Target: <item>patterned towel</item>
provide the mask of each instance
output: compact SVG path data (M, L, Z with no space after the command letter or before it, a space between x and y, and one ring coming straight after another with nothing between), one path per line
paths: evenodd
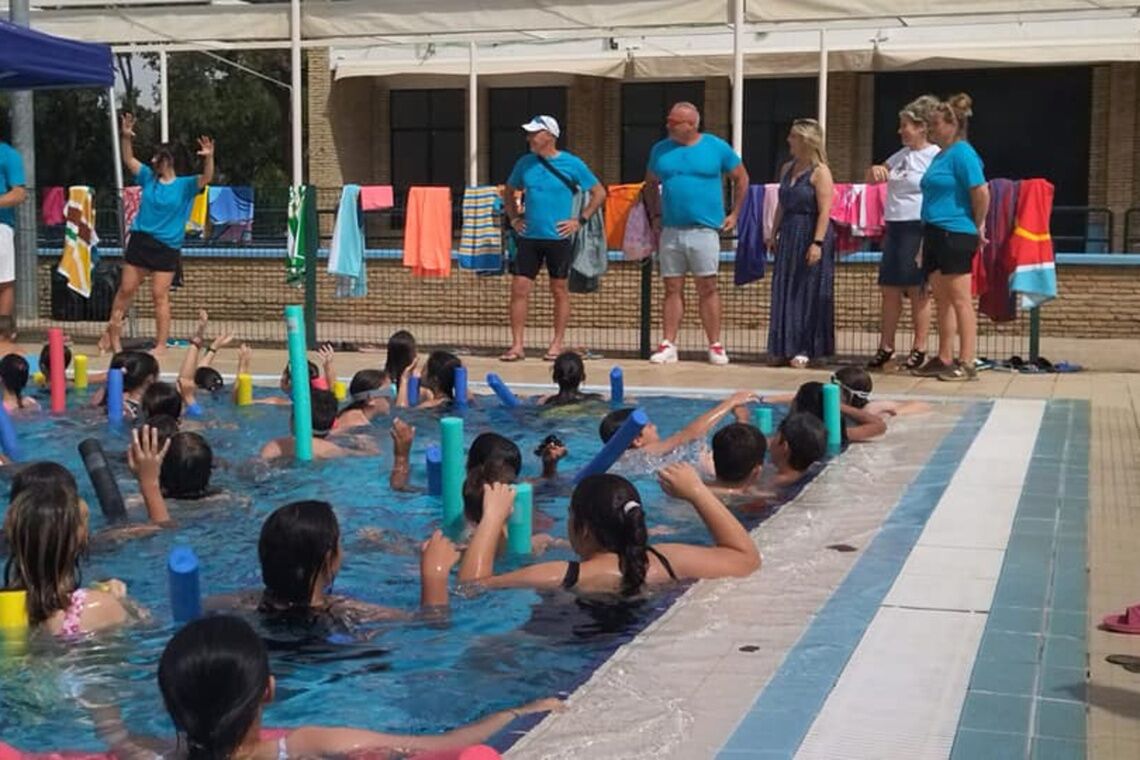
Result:
M65 208L66 227L64 249L57 271L68 279L68 288L88 299L91 293L91 276L94 258L94 250L98 244L98 238L95 231L95 217L92 188L84 186L71 186L69 190L68 202Z
M317 225L315 201L316 191L312 186L306 185L290 186L288 209L286 263L286 283L295 286L303 285L306 273L306 263L308 256L315 255L317 244Z
M462 205L462 229L459 250L459 267L477 272L501 273L503 269L503 254L501 216L502 203L499 191L495 186L467 187L464 194Z

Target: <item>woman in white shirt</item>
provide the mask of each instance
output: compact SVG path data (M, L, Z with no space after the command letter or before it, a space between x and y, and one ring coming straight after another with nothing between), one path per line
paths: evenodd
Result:
M882 369L895 355L895 339L904 296L910 299L914 329L914 344L902 367L909 370L922 366L926 357L926 344L931 312L929 295L919 257L923 233L921 220L922 198L920 181L940 148L927 140L927 126L931 109L939 100L924 94L899 111L899 133L904 146L880 165L871 166L867 172L867 183L888 183L885 213L886 229L883 241L878 283L882 294L881 342L878 350L868 365L868 369Z

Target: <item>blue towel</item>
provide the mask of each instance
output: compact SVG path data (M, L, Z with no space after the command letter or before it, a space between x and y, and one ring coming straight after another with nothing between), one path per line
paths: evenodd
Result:
M764 272L766 255L763 224L763 213L765 190L765 185L750 185L737 223L738 236L734 269L734 285L740 286L764 277Z
M359 209L360 186L354 184L344 185L334 228L329 255L328 272L337 276L335 296L340 297L363 297L367 295L367 280L364 257L364 236L363 219Z
M235 187L210 185L208 202L210 222L215 225L250 222L254 216L254 195L252 187L244 186Z
M462 211L463 218L458 260L460 268L486 273L503 273L503 252L501 220L502 202L498 189L492 186L467 187L463 198Z

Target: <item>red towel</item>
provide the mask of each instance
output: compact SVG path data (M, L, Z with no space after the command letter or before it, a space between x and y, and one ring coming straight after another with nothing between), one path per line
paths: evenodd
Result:
M64 211L66 200L65 188L58 186L45 187L41 210L42 219L45 226L53 226L60 225L65 222Z
M371 211L387 209L393 207L394 203L394 196L392 186L388 185L382 186L361 186L360 191L360 202L362 211Z

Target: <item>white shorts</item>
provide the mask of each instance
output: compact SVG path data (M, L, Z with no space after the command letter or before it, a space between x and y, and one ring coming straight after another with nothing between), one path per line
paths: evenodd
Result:
M13 228L5 224L0 223L0 284L9 283L15 281L15 237Z
M689 273L698 277L716 276L719 266L720 244L719 231L705 227L665 227L662 231L659 246L659 267L662 277L682 277Z

